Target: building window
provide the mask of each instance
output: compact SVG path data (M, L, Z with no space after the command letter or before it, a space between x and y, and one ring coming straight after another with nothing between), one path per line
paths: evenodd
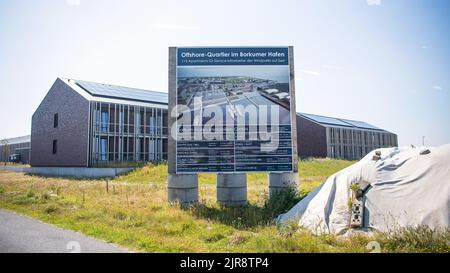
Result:
M53 144L52 153L55 154L57 153L57 140L53 140Z
M107 161L108 159L108 147L107 138L102 137L100 140L100 160L103 161Z
M54 114L54 128L57 128L58 126L58 114L56 114L58 113Z
M101 114L101 132L108 132L109 118L108 112L106 111L102 111Z

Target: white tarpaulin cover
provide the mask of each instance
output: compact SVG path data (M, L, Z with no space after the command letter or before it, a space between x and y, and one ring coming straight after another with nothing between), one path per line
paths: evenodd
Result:
M376 151L370 153L359 162L331 176L318 188L301 201L288 212L278 217L280 224L299 220L299 225L309 229L316 234L326 233L337 234L344 234L349 228L351 213L349 206L349 199L352 195L351 184L361 181L367 181L371 185L365 196L364 227L384 232L394 231L399 228L424 225L434 228L449 228L450 217L450 144L433 148L385 148L375 150L381 152L381 159L376 161L372 159Z

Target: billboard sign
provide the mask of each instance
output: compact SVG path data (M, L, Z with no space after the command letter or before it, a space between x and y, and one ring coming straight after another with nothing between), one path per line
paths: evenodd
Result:
M176 96L168 94L170 98L176 98L176 104L172 103L171 115L176 116L171 133L175 141L175 173L198 173L205 172L228 173L257 172L291 172L295 170L293 158L296 154L293 136L295 117L294 92L292 84L293 66L290 62L291 47L219 47L207 48L199 47L187 48L176 48L175 75L176 88L169 92L176 92Z

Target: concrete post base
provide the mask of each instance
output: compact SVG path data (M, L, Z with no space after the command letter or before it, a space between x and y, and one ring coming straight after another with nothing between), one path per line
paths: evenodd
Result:
M299 182L298 174L299 173L296 172L292 173L270 173L268 174L269 184L269 196L271 196L275 193L281 190L285 190L290 188L295 190L297 191L298 190Z
M247 204L247 179L246 174L217 174L217 200L219 204L227 206L242 206Z
M198 185L198 174L173 174L169 173L168 178L168 200L170 203L174 203L178 202L182 205L197 203L199 198Z

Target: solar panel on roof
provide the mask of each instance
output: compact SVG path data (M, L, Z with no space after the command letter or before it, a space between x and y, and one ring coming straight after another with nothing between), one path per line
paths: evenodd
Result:
M304 116L316 122L323 124L340 126L349 127L354 127L362 129L376 130L381 131L385 131L382 129L372 125L365 122L352 120L342 119L330 117L320 116L311 114L299 113L299 114Z
M168 97L167 93L158 92L126 87L116 86L90 82L75 80L77 84L93 96L106 97L123 99L157 103L166 104L168 103Z
M350 120L342 119L344 121L356 127L364 129L379 130L383 130L379 128L365 122L359 121Z
M316 115L308 114L302 114L304 113L300 114L319 123L327 124L332 125L343 126L348 127L352 127L352 125L345 122L341 120L336 118L320 116Z

